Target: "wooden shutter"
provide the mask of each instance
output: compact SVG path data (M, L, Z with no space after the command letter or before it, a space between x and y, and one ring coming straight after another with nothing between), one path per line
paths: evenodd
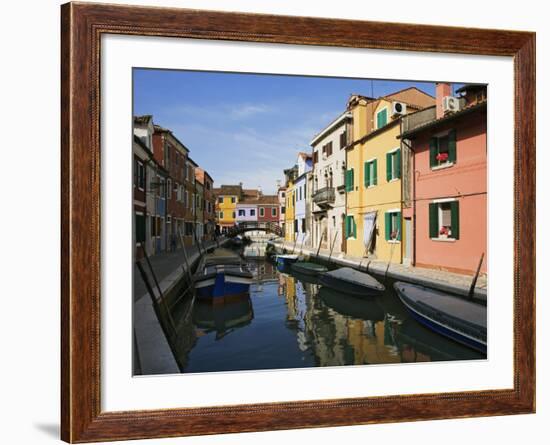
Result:
M365 187L368 187L370 185L369 170L369 164L370 163L366 162L364 164L364 183Z
M353 168L349 171L351 171L350 177L351 176L350 181L351 185L350 183L351 191L353 191L354 187L354 170Z
M353 227L352 234L353 237L356 238L356 224L354 220L354 218L355 217L351 216L351 222Z
M397 173L396 177L398 178L401 178L401 162L402 164L401 157L401 149L398 149L396 153L396 162L397 164L396 169Z
M437 139L436 137L432 137L429 142L430 156L430 167L433 167L437 165L437 159L436 161L437 151Z
M387 121L387 109L385 109L377 113L377 128L380 128L386 125Z
M451 211L451 237L458 240L459 238L459 202L457 201L453 201L450 203Z
M455 131L454 129L449 132L448 137L448 161L452 163L456 163L456 129Z
M429 237L432 238L437 238L439 233L438 220L438 207L439 207L437 203L430 203L429 206Z
M344 233L345 238L348 238L349 230L349 216L346 216L345 219L345 235Z
M391 213L386 212L385 215L385 240L388 241L390 240L391 230Z
M386 153L386 179L388 182L392 179L391 172L391 153Z
M372 183L372 185L377 185L377 159L376 159L372 161L373 163L373 178L371 179Z

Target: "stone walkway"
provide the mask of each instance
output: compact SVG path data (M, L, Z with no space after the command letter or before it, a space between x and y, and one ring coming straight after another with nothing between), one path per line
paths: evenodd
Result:
M180 248L173 252L164 252L150 257L151 264L159 283L178 269L183 271L182 266L185 267L185 257L184 250ZM147 294L147 289L139 271L136 265L134 265L134 301L137 301ZM198 247L195 245L186 247L188 259L192 264L198 255ZM205 248L209 248L217 244L214 240L205 243ZM149 275L149 270L145 258L141 261ZM154 285L154 281L151 280L151 284Z
M468 295L473 278L473 275L465 275L438 270L408 266L401 264L397 264L391 263L388 269L388 263L384 261L352 257L341 254L333 254L330 258L330 261L339 265L352 267L379 275L387 275L392 278L430 287L464 296ZM474 293L475 297L481 300L486 300L487 296L487 274L480 274L477 281ZM294 253L315 257L317 250L311 248L296 246ZM291 252L295 243L280 241L275 243L277 247L286 249ZM328 261L330 254L329 250L321 249L319 252L319 260Z

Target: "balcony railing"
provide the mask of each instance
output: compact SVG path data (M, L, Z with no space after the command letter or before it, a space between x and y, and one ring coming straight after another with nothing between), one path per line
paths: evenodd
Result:
M333 187L326 187L321 189L320 189L315 192L312 197L314 203L321 207L329 206L333 204L335 200L335 192Z

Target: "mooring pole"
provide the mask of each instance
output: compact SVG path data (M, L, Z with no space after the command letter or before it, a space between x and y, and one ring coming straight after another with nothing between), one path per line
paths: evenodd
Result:
M338 230L336 230L333 240L333 242L331 244L330 252L328 260L329 264L330 262L333 251L338 233Z
M319 243L316 254L317 259L319 256L320 249L322 242L324 234L324 231L321 235Z
M484 257L484 253L482 253L477 269L471 284L468 296L469 299L473 299L475 288L480 272Z

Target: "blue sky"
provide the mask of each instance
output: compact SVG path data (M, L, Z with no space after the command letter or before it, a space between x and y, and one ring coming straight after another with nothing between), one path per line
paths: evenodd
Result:
M297 151L310 151L309 143L318 132L344 111L347 100L352 93L380 96L414 85L430 94L435 95L435 83L425 83L334 78L168 70L134 69L134 115L151 114L156 124L170 129L190 150L191 157L213 177L216 185L242 182L246 188L262 187L263 193L275 193L277 179L283 180L283 169L290 167L295 163Z

